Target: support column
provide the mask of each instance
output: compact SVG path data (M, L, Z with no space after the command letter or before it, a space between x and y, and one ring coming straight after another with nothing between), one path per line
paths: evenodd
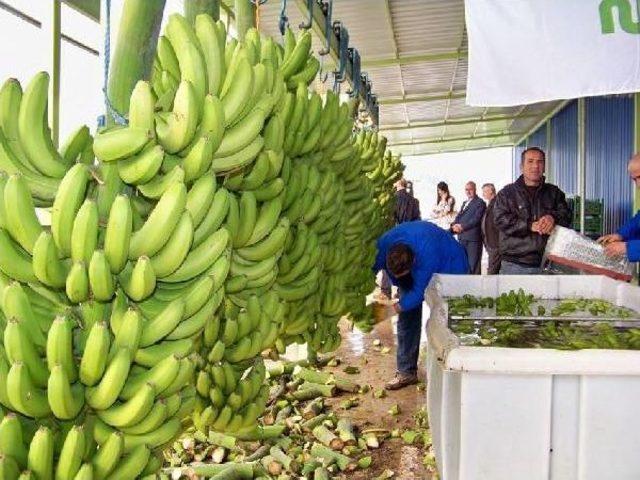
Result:
M190 24L194 25L196 16L203 13L210 15L217 22L220 18L220 0L184 0L184 14Z
M255 26L256 19L255 18L255 7L251 0L235 0L235 6L236 28L238 37L238 41L243 41L246 33L249 29Z
M581 97L578 101L578 167L577 171L578 177L578 194L580 197L580 233L584 234L585 228L586 181L586 158L585 154L586 148L585 125L585 99Z
M552 145L552 136L551 121L548 119L545 125L546 131L546 163L545 168L546 172L546 176L550 182L554 182L552 166L553 159L550 154Z

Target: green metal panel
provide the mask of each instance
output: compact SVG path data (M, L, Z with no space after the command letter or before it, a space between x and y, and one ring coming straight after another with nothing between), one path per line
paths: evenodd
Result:
M101 21L100 20L100 0L63 0L64 3L97 22Z

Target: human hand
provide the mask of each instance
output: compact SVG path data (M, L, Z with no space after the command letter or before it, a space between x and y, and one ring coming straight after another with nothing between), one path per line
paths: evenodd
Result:
M538 222L538 227L539 233L547 235L551 233L555 226L555 220L552 216L547 214L540 218Z
M623 240L622 236L616 233L617 234L610 234L602 236L601 237L597 239L597 242L603 245L606 245L615 242L622 242Z
M609 257L619 257L626 256L627 248L626 242L616 241L607 244L604 249L605 254Z
M531 231L535 233L541 233L540 230L539 221L534 221L536 222L532 222L531 227Z
M457 233L461 233L463 230L462 226L459 224L454 224L452 227L452 231L457 234Z

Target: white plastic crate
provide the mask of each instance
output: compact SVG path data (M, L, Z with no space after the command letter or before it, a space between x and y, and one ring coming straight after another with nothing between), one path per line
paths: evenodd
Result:
M527 292L543 298L589 297L603 299L640 311L640 288L599 276L479 276L435 275L427 290L426 300L431 309L427 329L428 336L427 397L430 423L438 466L443 480L640 480L640 351L612 350L564 350L460 346L458 339L447 327L447 297L469 294L477 296L497 296L512 289L522 288Z

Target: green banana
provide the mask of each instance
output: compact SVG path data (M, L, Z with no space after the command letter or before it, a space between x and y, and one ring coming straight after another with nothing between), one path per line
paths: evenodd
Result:
M207 71L207 78L208 86L207 90L209 94L218 95L225 77L224 42L221 42L216 30L216 26L214 21L209 15L197 15L195 22L195 31L203 53Z
M94 457L93 456L92 463L94 474L96 479L104 479L115 469L124 452L124 438L122 433L118 431L113 431L101 445Z
M185 179L185 174L184 170L180 165L176 165L173 169L163 176L157 176L152 180L137 187L140 193L147 198L152 199L158 199L163 195L166 190L176 183L182 183Z
M115 292L115 285L111 268L107 260L104 252L100 250L95 250L92 256L89 264L88 275L90 287L94 299L101 302L107 302L112 298Z
M277 226L271 231L268 236L256 244L238 249L236 254L245 259L251 261L260 261L274 255L283 248L289 229L289 221L286 217L282 217L279 221Z
M156 364L168 355L175 355L181 358L189 354L193 348L193 339L180 339L182 340L168 341L164 341L137 351L135 355L135 362L142 366L150 367Z
M8 231L11 235L27 252L32 253L34 245L42 230L40 223L37 218L31 194L25 181L21 175L14 174L9 177L4 188L4 202L5 206L4 218L4 222Z
M79 377L82 383L88 386L94 386L103 376L107 363L107 358L111 343L111 339L107 324L103 322L96 322L92 326L86 341L86 346L81 361L79 371Z
M53 480L54 444L54 436L51 430L45 426L41 426L36 432L29 445L28 464L28 469L34 474L37 479L48 480Z
M193 244L193 248L197 247L212 234L219 229L228 213L230 201L230 193L224 188L220 188L214 195L213 200L204 218L200 224L196 229L194 233Z
M214 196L217 187L215 177L209 175L205 175L196 180L187 193L186 209L191 215L194 228L198 227L206 215Z
M8 373L6 382L8 395L12 408L27 416L35 418L40 418L45 417L51 414L51 410L49 406L46 394L44 391L35 386L29 374L28 368L21 362L14 362L11 366Z
M198 97L193 84L187 80L182 80L179 85L174 98L173 111L164 118L157 117L156 122L156 131L159 142L168 153L176 153L184 149L193 140L199 120L199 114Z
M32 166L42 174L49 177L60 178L64 175L69 164L57 152L52 141L47 118L47 107L49 91L49 75L45 72L39 72L33 78L25 90L22 99L18 116L18 132L21 146Z
M80 261L81 262L74 262L70 270L66 280L65 290L68 298L73 303L80 303L86 301L89 297L89 281L87 268L84 262Z
M144 325L142 335L140 339L140 347L144 348L157 342L172 332L182 319L185 313L185 300L182 298L177 298L166 306L166 308L158 315L151 319Z
M132 227L132 211L130 202L128 197L124 195L118 195L112 205L105 233L104 246L104 250L105 256L111 268L112 273L117 274L125 267L129 254L129 249Z
M123 403L115 405L105 410L97 412L98 416L102 421L111 426L120 428L135 425L144 419L149 413L154 405L155 393L155 387L151 384L144 384L133 397Z
M180 267L173 273L167 277L163 278L163 282L175 283L191 279L208 269L220 256L226 248L229 241L229 233L226 229L221 228L189 253L187 257Z
M185 185L181 183L175 183L168 188L163 194L147 220L141 228L133 233L131 237L129 252L129 258L134 259L143 255L150 256L154 255L165 245L180 219L180 215L185 208L187 199L187 194Z
M152 180L159 171L165 156L163 148L158 145L151 145L132 157L121 159L117 164L118 172L124 183L135 185L144 184Z
M146 146L153 135L152 131L146 129L129 127L114 127L95 134L93 145L93 150L96 157L103 162L114 162L120 160L129 158L139 153Z
M55 480L74 480L80 470L87 442L83 426L74 425L70 429L65 438L57 463L55 471Z
M73 329L72 320L65 316L58 316L52 324L47 336L46 353L48 367L51 372L56 365L62 366L70 382L76 381L78 375L73 352Z
M99 382L94 386L87 389L86 393L86 397L88 405L97 410L104 410L112 406L118 397L127 379L131 365L131 352L126 347L118 350L107 366L103 375Z
M263 136L258 135L243 149L231 155L224 157L220 157L214 158L212 165L212 169L216 174L224 172L228 172L236 170L246 166L255 160L264 144Z
M150 260L147 256L140 256L132 268L130 263L120 274L119 279L128 297L137 302L142 301L150 296L153 292L156 286L156 276Z
M239 227L233 239L233 247L238 248L247 244L251 236L258 217L257 202L253 193L249 191L244 191L241 196L239 203Z
M83 407L84 403L84 389L82 385L76 384L72 385L62 365L57 364L52 368L48 382L47 389L47 395L50 408L54 415L59 419L68 420L75 418Z
M86 199L78 211L73 223L70 248L71 258L74 262L83 261L88 264L90 262L98 242L99 214L96 202L91 199Z

